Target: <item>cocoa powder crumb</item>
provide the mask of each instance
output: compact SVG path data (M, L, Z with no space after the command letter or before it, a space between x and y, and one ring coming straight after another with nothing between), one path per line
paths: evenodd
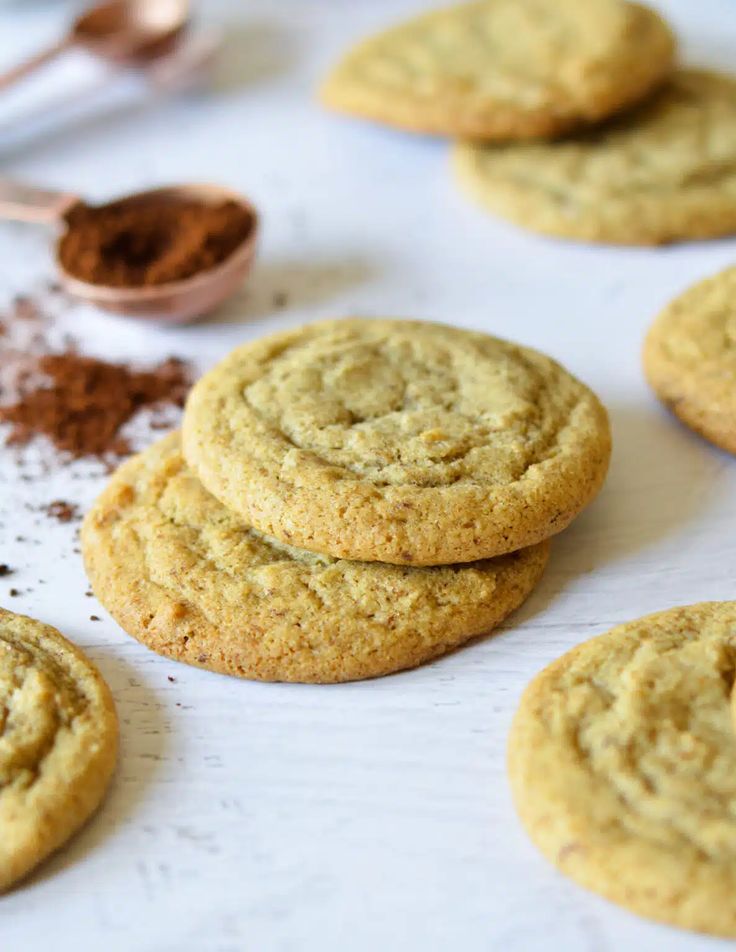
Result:
M11 311L13 319L20 320L36 320L39 316L39 306L31 297L24 295L17 295L13 300L11 306Z
M3 563L4 564L0 564L0 577L7 577L8 575L13 574L14 570L8 565Z
M79 508L76 504L68 502L64 500L55 500L41 507L41 510L48 516L55 519L61 523L67 523L80 518Z
M98 622L101 620L99 616L93 615L91 615L89 616L91 621Z
M9 596L12 597L17 597L21 594L19 590L15 588L11 588L9 591Z

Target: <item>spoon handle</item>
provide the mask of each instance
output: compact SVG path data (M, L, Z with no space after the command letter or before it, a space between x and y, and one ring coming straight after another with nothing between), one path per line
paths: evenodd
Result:
M0 91L14 84L44 65L50 62L72 45L73 41L72 36L66 36L60 41L30 58L24 62L13 67L5 73L0 74Z
M55 224L61 222L69 211L81 201L79 197L70 193L49 190L14 182L0 180L0 218L39 224Z

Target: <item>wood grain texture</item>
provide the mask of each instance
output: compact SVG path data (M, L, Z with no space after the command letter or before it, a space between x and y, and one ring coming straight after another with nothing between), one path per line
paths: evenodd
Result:
M639 920L566 882L529 845L512 810L505 772L505 737L523 686L544 664L580 641L631 618L679 603L736 597L736 462L679 426L647 391L638 355L645 329L667 300L696 280L734 261L736 241L719 241L661 251L593 248L543 240L494 221L456 192L443 144L379 130L324 114L309 98L309 90L348 42L404 14L426 8L425 0L250 0L209 0L205 17L228 24L229 44L214 95L142 107L133 81L96 90L87 109L63 103L98 67L72 59L0 105L0 158L4 174L86 191L93 198L165 181L212 179L244 190L265 214L263 250L247 288L214 322L178 331L150 328L80 309L64 320L93 352L154 360L174 352L193 355L204 369L241 341L308 320L347 313L394 314L441 320L513 338L549 353L596 390L611 410L615 456L602 496L556 541L542 587L500 632L428 667L378 681L329 687L243 683L160 659L126 637L89 597L71 525L57 525L30 508L60 497L87 506L105 480L79 465L27 484L9 454L0 452L0 559L18 570L0 581L0 603L51 622L89 651L113 689L121 719L121 761L108 802L90 826L23 887L0 900L0 949L43 952L53 932L55 952L343 952L445 952L614 952L699 952L722 945ZM726 68L736 40L736 17L731 0L664 0L656 5L673 17L693 61ZM0 300L28 290L48 272L45 234L4 224L0 229ZM0 59L6 63L50 37L69 12L68 4L25 4L1 9ZM34 123L17 120L33 109Z

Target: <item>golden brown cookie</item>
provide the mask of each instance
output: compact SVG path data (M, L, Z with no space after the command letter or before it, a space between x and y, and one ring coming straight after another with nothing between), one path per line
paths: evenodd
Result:
M657 14L641 5L615 0L481 0L427 13L360 43L343 58L327 79L321 91L322 101L331 108L413 131L480 140L504 140L555 135L579 125L600 120L641 99L663 79L671 68L675 44L669 28Z
M98 806L108 786L115 763L117 748L117 720L110 692L95 667L81 651L65 639L58 631L33 619L0 609L0 892L9 888L74 834Z
M622 625L569 651L536 677L522 698L509 741L509 768L514 797L521 818L532 840L553 863L579 883L644 916L689 929L736 938L736 909L732 900L736 881L736 736L734 732L733 689L736 672L736 602L714 602L673 609Z
M430 660L495 627L525 599L540 577L548 556L548 543L491 561L427 569L338 561L281 545L253 530L208 493L184 463L176 433L122 466L85 520L82 535L85 564L96 595L126 631L158 653L201 667L252 679L328 683L380 676Z
M611 456L607 414L593 393L549 357L506 341L444 325L394 320L349 319L312 324L240 346L195 385L186 407L183 430L185 457L206 487L251 526L286 543L339 558L419 565L447 564L488 558L539 542L563 529L599 491Z
M730 268L690 288L674 300L657 319L649 331L644 348L644 368L648 381L659 398L687 425L718 446L732 453L736 453L736 268Z
M641 106L604 125L556 142L494 146L458 145L454 166L460 179L483 205L507 219L537 232L581 240L637 245L650 245L729 234L736 232L736 80L706 71L683 70L676 73L664 89Z

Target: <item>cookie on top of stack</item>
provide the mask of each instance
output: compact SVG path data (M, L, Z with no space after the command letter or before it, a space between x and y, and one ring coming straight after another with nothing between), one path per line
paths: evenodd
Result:
M608 416L593 392L541 353L486 335L435 324L395 320L346 319L312 324L242 345L199 381L187 400L182 437L175 433L121 467L85 521L82 534L85 562L95 593L125 630L158 652L205 668L262 680L333 682L371 677L418 665L492 629L530 594L547 561L549 538L566 527L600 489L610 458Z
M674 33L658 14L641 5L620 0L479 0L424 14L357 45L336 66L320 90L323 102L333 109L411 130L459 139L453 160L458 178L483 205L521 226L546 234L587 241L647 245L730 234L736 230L736 80L707 71L676 69Z

